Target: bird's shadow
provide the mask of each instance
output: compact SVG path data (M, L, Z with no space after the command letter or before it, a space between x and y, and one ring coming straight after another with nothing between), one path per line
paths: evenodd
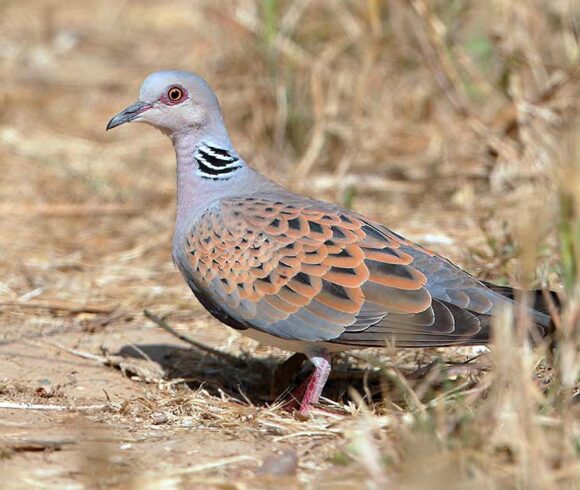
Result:
M221 391L237 399L246 400L257 405L269 404L289 396L289 392L306 378L313 369L309 362L304 362L306 358L301 355L290 356L285 362L278 357L257 358L247 355L238 358L232 357L231 361L219 358L194 349L167 344L124 345L116 354L125 358L148 359L159 364L164 370L166 379L170 380L183 379L186 384L193 389L203 387L213 394L217 394ZM333 370L322 396L341 403L348 399L349 388L354 388L357 392L366 394L376 400L381 398L381 386L385 382L376 372L360 369L347 368L343 367Z

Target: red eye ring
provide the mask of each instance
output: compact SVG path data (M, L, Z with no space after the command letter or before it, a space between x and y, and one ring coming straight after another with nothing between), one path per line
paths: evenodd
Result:
M176 102L180 101L184 96L184 92L182 88L178 86L172 86L174 87L170 87L167 91L167 97L170 101L175 103Z
M179 85L172 85L165 89L161 96L159 98L159 102L169 106L180 104L185 101L188 97L188 93L186 89Z

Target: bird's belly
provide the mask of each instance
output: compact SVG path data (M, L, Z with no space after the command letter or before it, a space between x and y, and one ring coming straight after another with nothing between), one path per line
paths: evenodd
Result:
M257 341L262 344L279 348L287 351L305 353L318 347L326 350L329 352L338 352L356 349L360 349L361 347L328 342L308 342L304 341L283 339L266 333L252 328L249 328L238 332Z

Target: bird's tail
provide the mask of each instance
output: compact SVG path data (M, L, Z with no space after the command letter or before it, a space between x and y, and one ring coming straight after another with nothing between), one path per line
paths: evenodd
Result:
M521 290L506 286L502 286L482 281L485 286L499 294L514 301L516 301L526 295L531 296L531 306L536 313L534 319L542 328L544 336L551 334L554 330L554 326L552 316L555 313L559 313L561 308L561 300L556 292L548 290Z
M517 301L518 298L527 295L531 295L533 301L531 306L535 311L549 315L555 311L559 312L561 307L561 302L557 293L553 291L540 289L536 290L520 290L507 286L501 286L482 281L485 286L497 293L512 300Z

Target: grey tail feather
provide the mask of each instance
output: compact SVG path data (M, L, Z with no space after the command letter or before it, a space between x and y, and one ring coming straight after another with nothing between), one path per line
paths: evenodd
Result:
M507 286L502 286L487 282L481 281L485 286L497 293L512 300L516 301L520 294L528 294L532 296L533 301L532 308L538 312L550 315L551 311L549 304L551 302L554 308L559 312L561 308L561 302L557 293L549 290L520 290Z
M561 301L559 296L556 292L548 290L520 290L507 286L502 286L482 281L485 286L497 293L516 302L520 296L524 294L531 295L532 301L532 308L539 314L535 316L536 322L540 324L544 336L552 334L555 328L552 318L552 312L555 310L558 314L561 310Z

